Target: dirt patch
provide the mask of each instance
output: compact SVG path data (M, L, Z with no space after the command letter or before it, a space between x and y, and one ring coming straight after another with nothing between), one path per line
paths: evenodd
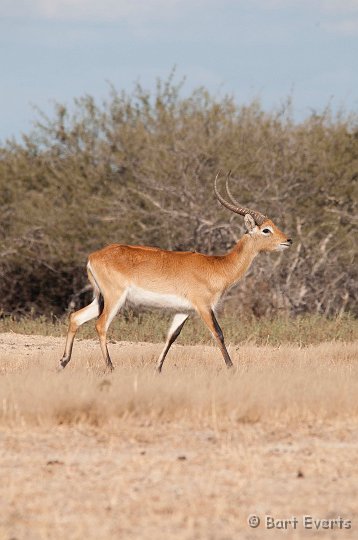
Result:
M175 347L168 358L163 376L154 376L153 369L161 345L116 343L109 344L117 371L111 376L104 374L97 341L77 341L72 364L60 375L54 371L64 345L62 338L0 334L1 371L0 498L0 538L36 539L131 538L225 539L276 538L287 537L356 538L358 523L357 497L358 473L358 451L356 367L358 344L326 344L306 349L294 348L244 347L240 352L231 350L238 371L228 377L217 349L209 347ZM264 529L265 514L281 520L297 516L296 530L288 524L288 532ZM258 529L249 528L246 518L255 513L262 519ZM317 521L313 529L303 529L303 515L311 515ZM332 522L339 517L353 522L350 529L340 528ZM334 529L322 529L318 522L327 519Z

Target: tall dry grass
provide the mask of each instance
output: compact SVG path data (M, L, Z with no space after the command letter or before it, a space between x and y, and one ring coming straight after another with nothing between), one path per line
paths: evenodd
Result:
M358 341L358 320L349 314L339 317L329 318L319 315L309 315L293 317L276 316L259 318L241 317L236 314L229 314L225 312L218 317L227 342L277 346L283 343L289 343L303 346L330 341ZM114 320L109 331L109 336L112 340L164 342L173 314L154 310L148 311L135 315L131 312L121 313ZM50 319L44 316L38 317L28 315L15 318L10 316L0 318L0 333L9 332L31 335L56 336L65 336L68 328L68 317ZM212 337L199 317L193 316L188 320L179 338L179 343L190 345L212 343ZM77 336L81 338L98 338L94 326L94 320L80 327Z
M154 371L155 359L160 349L160 345L128 344L111 345L116 371L112 374L104 374L98 348L92 343L84 341L77 345L72 362L64 372L56 373L55 369L59 356L60 344L59 340L54 351L40 350L28 360L3 354L1 363L0 394L1 398L0 423L8 426L51 425L85 423L98 426L110 425L117 420L138 418L145 422L166 422L182 420L194 424L207 424L215 429L226 428L238 422L272 422L280 418L293 423L304 420L314 422L336 417L352 417L358 415L358 366L356 362L358 355L358 343L328 343L302 348L290 345L278 347L245 345L239 352L233 348L230 352L236 367L233 372L226 372L218 349L205 346L201 347L175 346L168 357L162 375L156 375Z

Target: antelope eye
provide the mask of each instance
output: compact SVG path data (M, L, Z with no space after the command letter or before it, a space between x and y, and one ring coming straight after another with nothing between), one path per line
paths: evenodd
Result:
M266 228L261 231L265 234L270 234L271 232L271 230L267 228Z

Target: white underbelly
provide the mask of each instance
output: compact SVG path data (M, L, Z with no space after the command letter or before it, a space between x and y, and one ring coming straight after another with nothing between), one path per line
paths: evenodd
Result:
M193 309L191 303L183 297L172 294L163 294L134 286L128 287L126 299L130 304L160 308L183 309Z

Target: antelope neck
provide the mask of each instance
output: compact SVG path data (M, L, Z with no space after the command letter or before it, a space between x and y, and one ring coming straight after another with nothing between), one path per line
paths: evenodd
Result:
M232 283L238 281L246 272L250 266L254 259L258 253L254 245L253 241L249 235L244 235L238 242L234 247L225 257L226 261L229 263L228 266L229 272L231 276Z

